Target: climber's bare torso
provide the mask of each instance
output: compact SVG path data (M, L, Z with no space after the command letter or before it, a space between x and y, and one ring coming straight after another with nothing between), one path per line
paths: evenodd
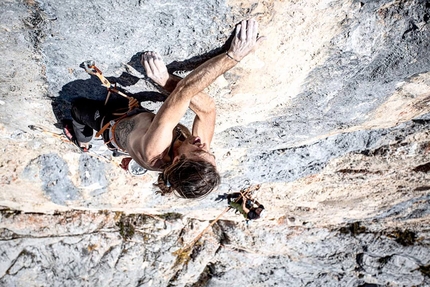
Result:
M142 159L139 162L140 155L134 151L137 150L130 144L135 143L139 143L139 138L146 134L156 114L149 112L145 112L122 120L117 125L115 132L115 140L119 147L125 150L127 150L131 157L138 161L140 165L147 169L161 171L164 165L170 163L172 159L169 153L170 148L177 149L183 142L177 139L173 144L168 146L158 157L156 157L151 161L147 162ZM186 134L190 134L187 128L179 123L182 131ZM176 131L172 129L172 139L175 138Z

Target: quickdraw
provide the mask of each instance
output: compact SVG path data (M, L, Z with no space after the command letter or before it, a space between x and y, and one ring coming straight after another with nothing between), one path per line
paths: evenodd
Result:
M96 137L98 137L107 129L111 127L114 131L115 126L120 120L129 116L131 111L135 109L140 107L139 102L134 98L127 95L116 88L116 85L112 85L104 76L101 70L95 66L95 61L91 60L83 62L84 69L88 74L93 75L99 78L103 86L107 88L108 92L105 102L105 106L109 99L112 92L117 94L128 99L129 100L128 107L128 111L124 113L119 113L120 117L114 121L111 121L107 123L97 132ZM108 143L114 139L112 137Z
M83 63L85 71L89 74L92 75L97 76L100 80L103 86L107 88L108 92L105 102L105 106L108 101L112 92L117 94L128 99L129 101L129 111L135 108L139 107L139 103L135 98L128 96L127 95L116 88L116 84L112 85L103 75L103 74L100 69L98 69L95 65L95 61L91 60L88 60Z

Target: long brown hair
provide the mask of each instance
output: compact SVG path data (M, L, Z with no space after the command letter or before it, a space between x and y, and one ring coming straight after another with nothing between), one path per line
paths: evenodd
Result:
M216 167L207 161L200 161L190 160L183 156L179 160L179 161L165 168L163 172L159 174L158 182L156 185L160 190L159 192L163 195L167 193L174 192L177 196L185 198L199 198L207 195L217 187L220 183L220 176L216 169Z

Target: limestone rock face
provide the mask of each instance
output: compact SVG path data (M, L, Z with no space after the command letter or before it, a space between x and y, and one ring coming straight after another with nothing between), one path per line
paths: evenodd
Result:
M7 0L0 3L1 58L0 87L0 208L0 286L425 286L430 286L430 51L430 5L425 1L414 0L384 1L154 1L111 1ZM79 97L104 100L107 92L98 79L87 74L80 66L85 60L93 60L107 78L143 102L144 106L155 111L161 106L163 97L147 77L139 62L140 53L150 50L159 51L171 72L183 76L211 57L225 51L225 45L238 21L255 16L266 40L251 54L207 88L217 105L217 123L212 147L222 179L220 188L202 200L194 201L156 194L157 172L148 172L141 177L132 176L118 167L122 157L114 157L98 139L93 139L92 152L83 154L61 136L61 122L70 118L70 102ZM232 211L227 212L195 242L201 231L226 208L226 202L215 202L217 195L260 186L253 194L267 208L266 216L258 221L246 223ZM191 127L194 115L188 111L182 122Z

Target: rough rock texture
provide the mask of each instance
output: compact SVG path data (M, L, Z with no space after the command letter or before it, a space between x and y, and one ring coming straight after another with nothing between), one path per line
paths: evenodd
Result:
M148 1L110 1L7 0L0 3L0 48L2 69L0 73L0 207L0 286L422 286L430 286L430 29L430 3L418 0L376 1ZM118 168L121 157L113 157L98 139L93 140L93 153L83 154L58 136L61 121L70 118L70 101L78 97L105 99L106 92L97 79L89 76L79 65L92 58L108 79L138 98L150 109L158 110L162 99L156 87L146 77L138 59L141 51L156 50L163 56L171 72L184 75L211 56L221 53L237 22L252 15L260 22L260 34L268 37L257 50L207 89L217 102L218 116L213 148L223 180L218 192L196 202L155 194L156 173L150 172L135 178ZM253 194L267 207L267 217L248 225L230 210L190 250L184 249L226 206L213 200L218 194L258 185L262 186ZM192 113L188 113L182 122L188 126L192 121ZM30 130L29 124L45 128L45 132Z
M184 244L191 241L205 226L206 222L190 219L186 220L171 214L155 218L140 214L125 215L120 213L79 211L59 213L48 215L2 211L2 226L9 226L2 229L2 261L0 267L2 274L0 281L2 286L124 286L239 286L243 284L261 286L362 286L366 283L395 286L425 286L429 284L428 274L430 265L429 230L415 232L410 229L421 229L419 221L405 226L401 224L392 229L392 223L381 219L371 223L354 222L344 226L306 227L301 224L295 225L283 220L254 223L248 226L234 221L222 220L194 246L190 253L178 252Z

